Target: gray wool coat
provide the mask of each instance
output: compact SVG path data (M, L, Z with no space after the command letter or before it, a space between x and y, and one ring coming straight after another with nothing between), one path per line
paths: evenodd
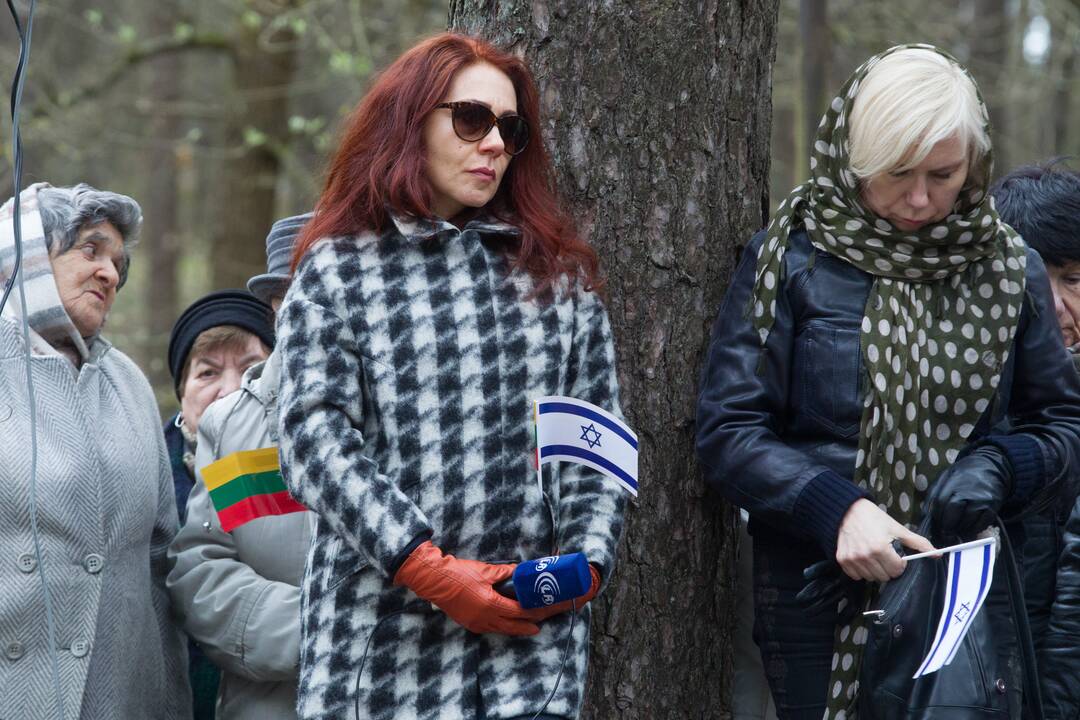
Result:
M165 582L167 571L166 550L178 527L170 468L153 393L146 379L131 360L99 337L90 347L90 357L79 370L61 356L33 356L32 362L38 434L37 515L42 552L52 598L64 717L88 720L179 719L192 716L186 650L178 624L173 623ZM54 677L47 642L45 607L31 532L30 499L31 454L27 388L21 330L6 319L0 320L0 657L0 717L4 720L38 720L55 717Z
M197 479L187 505L187 520L169 551L175 562L167 582L185 629L222 671L216 718L220 720L285 720L295 718L300 649L300 586L314 522L310 511L256 519L224 533L200 471L204 466L238 451L272 447L277 444L277 393L279 356L273 352L267 361L247 369L239 390L211 404L200 419L196 461Z
M610 579L625 506L624 490L587 467L571 463L545 466L542 499L534 466L532 399L547 395L570 395L619 414L613 343L606 312L596 295L576 287L532 297L535 286L527 274L511 270L506 251L518 238L515 227L478 218L460 230L449 224L396 222L382 234L323 240L302 261L279 315L277 349L283 355L280 415L282 469L292 493L319 516L304 585L299 715L303 718L367 718L373 720L490 720L537 713L554 687L565 656L565 669L546 714L576 718L582 702L587 669L590 606L579 613L573 627L568 613L544 621L538 636L519 638L469 632L392 579L411 546L428 537L444 551L466 559L509 563L580 550Z

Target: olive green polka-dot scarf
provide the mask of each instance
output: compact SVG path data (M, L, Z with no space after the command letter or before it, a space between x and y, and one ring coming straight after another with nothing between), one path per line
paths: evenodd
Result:
M875 277L862 320L861 345L866 392L853 479L892 517L912 528L919 523L926 489L955 459L994 396L1016 329L1025 290L1025 251L1023 241L1000 220L986 191L992 161L989 155L969 174L969 180L948 217L908 234L863 207L856 179L848 167L848 122L854 97L865 74L885 55L905 47L922 47L953 58L931 46L906 44L869 59L848 79L821 122L811 158L811 178L784 199L771 221L758 258L756 279L749 311L763 347L773 324L777 296L782 282L783 256L792 230L803 225L814 247ZM860 657L868 634L860 612L850 624L837 628L825 720L854 719Z

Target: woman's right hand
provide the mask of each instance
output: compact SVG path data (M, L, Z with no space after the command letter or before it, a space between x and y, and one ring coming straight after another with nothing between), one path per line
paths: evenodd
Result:
M538 634L539 628L517 602L499 594L493 586L511 577L515 568L514 564L490 564L472 560L459 559L445 554L429 540L417 547L401 565L394 577L394 585L405 585L420 597L436 605L458 624L474 633L498 633L513 636L526 636Z
M931 551L935 549L928 539L910 530L892 518L875 504L867 499L860 499L851 505L841 523L837 540L836 561L847 575L855 580L870 580L885 582L902 574L906 566L906 560L897 553L892 544L894 540L917 552Z

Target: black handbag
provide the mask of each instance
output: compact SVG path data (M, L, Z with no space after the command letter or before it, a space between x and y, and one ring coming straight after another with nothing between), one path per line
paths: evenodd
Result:
M1033 646L1020 580L1011 545L999 519L1001 549L995 563L1007 577L1008 594L1017 648L1001 647L1010 634L994 621L1003 619L991 611L990 597L974 620L950 664L929 675L916 679L911 677L929 650L937 629L947 583L947 563L940 560L913 561L901 576L882 587L876 614L868 616L868 634L859 673L858 720L921 720L1006 719L1010 717L1010 691L1018 649L1022 668L1024 720L1042 720L1043 714ZM927 537L930 513L918 532Z

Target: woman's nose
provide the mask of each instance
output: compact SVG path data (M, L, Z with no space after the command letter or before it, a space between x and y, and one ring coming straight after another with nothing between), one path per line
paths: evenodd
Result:
M115 288L119 282L119 273L115 266L111 260L107 259L100 263L95 273L98 277L108 288Z
M919 177L915 177L912 185L908 192L908 204L913 208L921 209L929 204L928 190L925 178Z
M242 373L239 369L226 368L222 373L218 388L218 392L215 399L219 399L228 395L240 388L242 377Z
M502 139L497 125L493 125L488 134L479 141L479 148L480 152L497 156L501 155L505 150L505 144Z

